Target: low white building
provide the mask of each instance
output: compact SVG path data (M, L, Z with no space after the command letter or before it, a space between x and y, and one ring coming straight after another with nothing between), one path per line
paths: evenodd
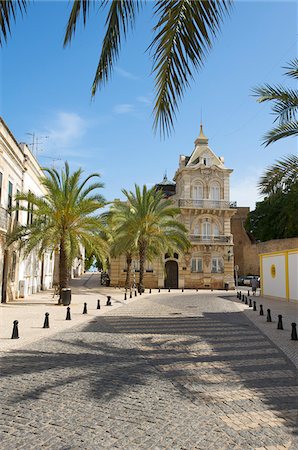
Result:
M0 118L0 270L1 302L11 301L16 298L25 297L40 290L48 289L52 286L54 259L50 252L44 255L42 261L38 257L37 252L32 252L26 259L18 249L16 244L6 248L6 237L7 233L16 222L25 225L32 220L32 215L30 212L18 210L11 213L11 208L17 206L15 202L15 195L20 192L26 192L30 191L36 195L41 196L45 194L44 188L39 184L39 177L43 175L42 170L38 162L26 145L18 143L2 118Z

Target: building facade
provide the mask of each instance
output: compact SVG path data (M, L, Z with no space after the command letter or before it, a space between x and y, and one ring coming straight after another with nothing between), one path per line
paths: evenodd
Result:
M188 231L191 247L187 253L181 254L176 253L172 256L165 254L160 261L147 262L143 285L148 288L161 288L165 287L180 288L215 289L234 288L234 266L233 237L231 233L231 217L235 214L236 210L230 207L230 187L229 178L232 171L224 166L224 159L215 155L208 144L208 138L204 135L202 125L201 125L199 137L195 140L195 148L190 156L180 155L179 166L174 177L174 183L166 178L155 186L163 191L166 197L171 197L175 205L180 208L180 219ZM111 285L118 286L123 286L125 282L126 270L125 256L111 260L110 273ZM133 275L138 281L138 262L133 260Z
M39 196L43 196L45 192L39 182L39 177L43 175L42 169L28 147L24 144L19 144L14 137L2 118L0 118L0 274L1 302L6 302L17 298L21 298L44 289L48 289L52 286L54 259L51 252L46 253L42 259L38 258L37 252L31 252L30 256L24 257L23 253L19 251L17 245L6 246L6 238L7 234L16 223L24 225L30 222L33 218L32 212L22 211L23 210L10 211L16 206L15 196L17 193L30 191Z

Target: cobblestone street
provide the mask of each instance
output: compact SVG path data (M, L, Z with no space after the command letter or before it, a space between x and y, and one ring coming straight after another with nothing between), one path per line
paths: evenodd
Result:
M56 450L95 449L170 449L190 450L197 449L297 449L297 402L298 388L297 371L290 361L239 309L235 303L210 292L202 295L183 293L153 294L147 298L139 297L129 304L117 309L107 310L104 315L93 317L90 321L3 355L1 362L1 449L6 450L47 448Z

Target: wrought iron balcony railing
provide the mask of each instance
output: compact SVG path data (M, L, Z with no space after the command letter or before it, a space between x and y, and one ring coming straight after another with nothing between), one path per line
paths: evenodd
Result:
M229 201L221 200L216 200L198 199L200 200L192 199L179 199L178 202L178 206L180 207L193 208L198 208L225 209L229 209L230 207L230 203Z
M195 242L212 243L227 243L232 244L232 236L218 235L195 235L191 234L189 237L191 242Z

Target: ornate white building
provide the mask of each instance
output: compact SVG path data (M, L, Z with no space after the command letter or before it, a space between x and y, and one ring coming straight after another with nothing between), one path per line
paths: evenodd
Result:
M195 147L190 156L180 155L179 166L174 177L174 182L169 181L166 177L156 187L163 190L166 197L171 197L181 212L180 219L187 229L192 247L186 254L176 254L172 257L166 253L162 262L148 263L144 279L145 287L199 288L212 289L234 288L234 271L233 238L231 232L231 218L236 210L230 207L230 189L229 178L232 170L225 167L223 157L216 156L209 146L201 124L199 137L195 141ZM126 268L125 257L111 260L110 276L112 285L124 285Z

